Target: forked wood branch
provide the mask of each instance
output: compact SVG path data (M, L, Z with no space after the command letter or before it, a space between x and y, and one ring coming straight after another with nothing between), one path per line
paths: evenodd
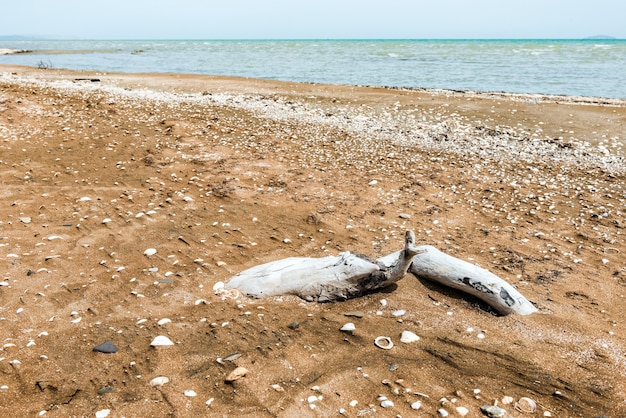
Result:
M457 289L481 299L503 315L514 313L526 316L538 310L510 284L487 270L443 253L433 246L416 246L414 233L407 230L404 249L378 259L371 259L365 256L345 252L338 255L321 258L288 258L259 265L244 271L231 278L225 285L225 289L236 289L249 296L260 298L284 295L295 295L309 301L329 302L357 297L388 286L402 279L408 271L419 277Z

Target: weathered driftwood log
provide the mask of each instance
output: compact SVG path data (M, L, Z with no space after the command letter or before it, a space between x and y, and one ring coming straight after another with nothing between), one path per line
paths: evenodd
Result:
M359 296L377 289L383 288L402 279L408 270L416 276L457 289L481 299L503 315L514 313L526 316L538 310L510 284L487 270L443 253L432 246L416 246L414 234L407 230L405 245L405 249L375 260L348 252L323 258L289 258L260 265L244 271L230 279L225 285L225 289L236 289L250 296L259 298L284 295L295 295L309 301L317 300L321 302L342 300Z
M225 285L225 289L236 289L250 296L258 298L292 294L309 301L316 300L322 302L342 300L359 296L369 292L389 286L405 276L414 256L419 252L415 243L415 235L410 231L406 233L405 249L396 253L392 260L387 255L385 263L359 255L346 252L339 255L320 258L289 258L260 265L244 271L230 279Z
M418 246L419 252L413 259L409 272L420 278L426 279L461 291L470 294L487 303L499 313L505 315L513 313L521 315L527 315L538 311L523 295L507 282L489 271L470 263L448 255L431 246ZM397 254L393 253L379 260L384 263L391 263Z

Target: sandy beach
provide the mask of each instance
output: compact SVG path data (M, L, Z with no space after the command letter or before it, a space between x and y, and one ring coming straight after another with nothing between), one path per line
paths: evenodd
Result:
M494 404L511 417L626 417L626 267L624 263L626 195L626 101L604 99L302 84L251 79L171 74L105 74L0 65L0 415L62 417L110 413L114 417L210 416L255 417L401 417L482 416L481 407ZM379 257L401 249L406 229L415 231L417 241L490 270L517 288L540 311L528 316L500 316L476 299L408 274L396 287L341 303L309 303L292 296L268 299L230 298L213 291L215 285L252 266L287 257L321 257L347 251ZM377 336L390 336L394 347L384 351L373 344ZM116 353L93 352L93 348L109 340L119 349ZM419 342L400 343L402 331L417 333ZM238 367L246 368L245 376L226 383L229 374ZM174 345L151 347L156 336L166 336ZM347 321L356 324L351 334L339 331ZM527 398L535 402L536 410L530 413Z

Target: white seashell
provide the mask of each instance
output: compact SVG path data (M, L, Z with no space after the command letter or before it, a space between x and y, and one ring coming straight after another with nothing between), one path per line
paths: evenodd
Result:
M154 387L159 387L164 385L170 382L170 380L168 377L164 376L154 377L150 382L150 385Z
M220 293L223 291L224 287L224 283L220 281L219 281L213 285L213 290L215 293Z
M389 408L394 407L394 405L393 401L386 399L382 401L380 405L383 408Z
M111 222L113 221L109 218L106 218L102 220L102 224L106 224Z
M170 346L175 344L167 337L161 335L154 338L150 345L151 346L155 347L156 346Z
M196 392L192 390L185 390L184 393L185 396L189 397L193 397L197 396Z
M421 408L422 404L422 402L420 401L416 401L411 404L411 408L414 410L419 410Z
M401 336L400 341L404 343L412 343L420 340L420 337L418 336L414 333L406 330L402 332Z
M313 403L317 401L318 401L318 397L314 395L312 395L308 397L307 400L308 403Z
M108 409L104 409L96 412L95 415L96 418L104 418L108 417L111 411Z
M382 299L380 300L380 304L382 307L386 307L387 305L387 301L386 299Z
M374 340L374 344L379 348L388 350L392 348L393 347L393 343L390 337L383 336L379 336Z
M205 403L205 405L209 406L213 403L214 399L215 398L212 398L208 399Z
M91 198L86 196L84 197L82 197L78 200L82 202L91 201Z
M144 251L144 255L148 256L152 256L152 255L156 254L157 250L153 248L149 248Z
M501 400L502 404L505 405L509 405L513 403L514 399L510 396L504 396Z
M438 409L437 411L441 417L448 417L449 415L449 413L444 409Z
M467 408L460 406L455 408L458 414L462 417L464 417L468 415L469 411Z
M518 400L515 405L515 409L521 412L526 413L534 413L536 410L536 402L532 399L525 397L523 397Z
M349 322L345 324L340 328L340 331L346 332L350 332L355 330L356 328L354 324L355 323Z
M164 318L160 320L156 323L159 325L161 325L161 326L172 322L171 319L167 318Z
M392 315L395 317L399 317L405 315L406 311L404 310L397 310L392 313Z

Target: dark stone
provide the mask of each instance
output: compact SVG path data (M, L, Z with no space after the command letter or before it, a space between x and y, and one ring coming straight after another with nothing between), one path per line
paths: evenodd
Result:
M112 342L108 341L105 342L100 344L94 347L93 350L94 352L109 353L115 353L118 351L118 347L113 344Z
M101 388L97 391L98 395L102 395L104 394L111 393L115 392L115 389L109 386L105 386Z

